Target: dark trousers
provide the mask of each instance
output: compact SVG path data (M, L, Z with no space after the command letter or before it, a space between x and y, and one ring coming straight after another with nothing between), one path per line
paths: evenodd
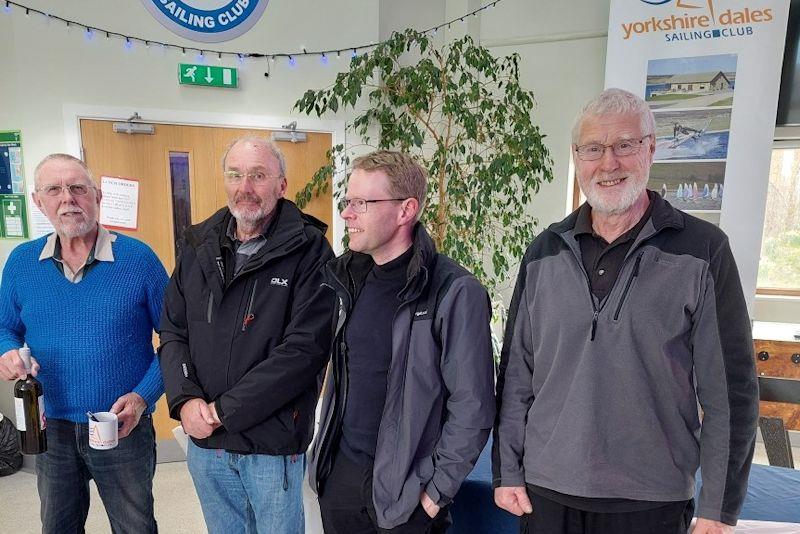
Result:
M352 461L340 452L335 459L332 471L326 480L319 501L324 532L328 534L444 534L449 526L448 509L444 507L435 518L431 519L419 504L407 522L392 529L385 529L378 527L372 496L372 466L364 466Z
M155 470L155 439L151 416L143 416L128 437L119 440L117 448L106 450L90 449L88 442L88 424L52 419L47 420L47 440L48 450L36 458L37 485L41 504L42 533L47 534L82 534L89 509L90 494L89 479L94 480L104 505L114 534L156 534L157 527L153 512L152 482Z
M610 513L588 512L568 507L528 491L528 495L532 502L533 513L524 515L520 521L520 534L527 534L686 534L693 516L694 508L693 500L676 503L668 503L660 507L643 511Z

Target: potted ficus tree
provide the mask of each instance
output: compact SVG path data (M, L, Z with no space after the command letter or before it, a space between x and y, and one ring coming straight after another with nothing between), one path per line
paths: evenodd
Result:
M363 143L376 148L401 150L413 154L428 171L430 178L427 206L422 219L440 251L456 260L476 275L495 298L501 285L509 279L509 269L519 260L536 232L536 221L527 208L543 181L552 181L551 160L542 135L532 119L535 104L532 92L519 86L518 54L498 58L466 36L436 48L428 35L408 29L377 45L371 52L352 58L349 71L338 74L332 86L319 90L308 90L294 107L301 112L318 116L350 108L357 114L347 127ZM296 198L301 207L319 192L327 191L337 162L347 168L350 147L340 144L329 151L330 163L318 171Z

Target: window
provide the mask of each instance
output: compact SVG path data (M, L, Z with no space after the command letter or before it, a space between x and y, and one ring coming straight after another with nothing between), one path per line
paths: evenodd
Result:
M800 139L776 142L773 149L770 167L768 192L758 276L758 293L800 296Z
M169 151L169 165L172 193L173 217L173 224L176 261L180 257L182 238L185 231L191 224L191 212L190 177L190 153L185 152Z

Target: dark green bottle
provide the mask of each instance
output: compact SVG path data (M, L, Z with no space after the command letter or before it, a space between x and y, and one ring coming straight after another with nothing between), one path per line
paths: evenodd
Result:
M15 403L17 426L22 454L39 454L47 451L45 410L42 385L31 373L31 353L29 348L25 346L19 350L19 354L24 363L27 373L26 377L17 381L14 388Z

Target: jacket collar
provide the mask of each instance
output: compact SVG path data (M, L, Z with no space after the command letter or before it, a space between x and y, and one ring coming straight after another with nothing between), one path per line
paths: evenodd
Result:
M244 269L250 270L257 268L270 259L287 254L307 241L305 230L306 225L317 227L323 234L327 229L327 225L312 216L305 214L292 202L286 199L280 199L276 208L276 213L266 232L267 242ZM223 282L220 276L218 263L221 257L221 248L224 240L229 240L225 232L233 215L225 206L203 222L187 229L184 235L187 243L195 248L198 259L208 281L216 279L219 281L217 297L221 297ZM218 284L209 284L214 288Z
M429 279L429 272L432 268L437 252L433 241L422 224L418 222L413 229L412 256L407 270L406 283L399 295L402 301L414 300L423 292ZM327 263L327 269L329 273L343 288L347 289L351 296L355 296L360 290L367 275L374 265L372 257L366 254L348 250L343 254Z
M683 213L671 206L661 195L648 190L648 194L652 205L652 211L649 219L644 225L628 251L626 258L632 254L642 242L652 237L665 229L672 228L679 230L684 229L685 221ZM562 221L552 224L548 229L561 237L566 244L580 261L582 255L576 237L576 226L582 209L587 209L588 207L585 203Z
M653 234L657 233L666 228L674 228L680 230L684 228L685 224L684 214L675 208L659 194L653 192L648 189L648 194L653 205L653 207L650 219L653 227ZM584 203L577 209L564 219L549 226L548 230L560 235L576 231L575 230L581 210L589 209L588 205Z

